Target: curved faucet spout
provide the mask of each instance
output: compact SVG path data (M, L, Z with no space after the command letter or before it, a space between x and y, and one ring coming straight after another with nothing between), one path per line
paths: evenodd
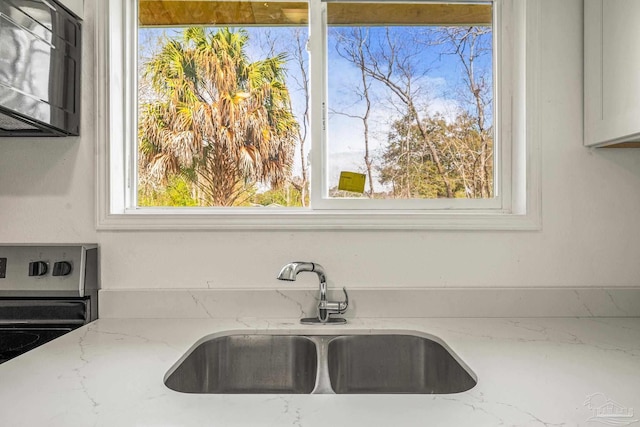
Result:
M326 278L324 268L319 264L311 262L303 262L300 261L296 262L292 262L285 265L281 270L276 279L288 281L295 281L297 276L301 272L315 272L318 276L321 283L326 283Z
M278 274L277 279L288 281L295 281L299 272L313 272L317 274L319 281L319 291L318 314L317 319L300 319L304 323L342 323L347 322L343 319L330 319L330 314L341 314L345 312L348 306L348 297L345 290L345 302L333 302L327 301L327 289L326 276L323 267L319 264L311 262L303 262L299 261L289 263L284 266Z

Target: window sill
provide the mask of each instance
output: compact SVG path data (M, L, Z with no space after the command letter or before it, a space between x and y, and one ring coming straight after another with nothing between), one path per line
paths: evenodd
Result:
M279 230L460 230L541 230L540 214L532 213L525 215L491 212L453 212L428 213L407 211L401 212L372 212L291 210L272 212L242 212L234 211L213 213L204 207L200 213L192 210L168 209L152 209L136 210L121 214L110 214L98 220L98 230Z

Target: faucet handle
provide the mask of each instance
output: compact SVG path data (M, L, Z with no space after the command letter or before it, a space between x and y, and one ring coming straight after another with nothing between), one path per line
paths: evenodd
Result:
M348 292L347 294L346 288L343 287L343 291L345 295L345 301L331 301L321 300L318 305L319 310L326 310L330 314L343 314L347 310L349 303Z
M345 300L343 302L339 302L339 307L338 309L341 314L345 312L347 310L349 303L349 299L348 294L346 290L346 287L343 287L343 291L345 296Z

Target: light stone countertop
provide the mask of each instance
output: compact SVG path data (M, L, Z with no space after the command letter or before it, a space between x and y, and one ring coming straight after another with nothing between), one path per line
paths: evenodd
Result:
M218 426L223 427L246 426L382 426L386 427L435 426L594 426L640 424L640 322L638 318L554 318L492 319L466 318L354 319L346 326L322 327L323 333L375 330L416 331L440 337L478 376L478 384L468 392L448 395L197 395L174 392L163 385L164 375L195 342L208 335L230 330L242 332L271 331L318 333L318 326L300 326L296 319L240 319L101 319L20 357L0 365L0 426L65 426ZM635 409L638 415L628 418L595 417L595 407L608 403L610 408ZM591 408L584 403L593 394Z

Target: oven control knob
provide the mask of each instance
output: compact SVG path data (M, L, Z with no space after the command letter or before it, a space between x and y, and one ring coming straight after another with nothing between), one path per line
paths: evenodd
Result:
M65 261L61 261L59 262L55 262L54 264L52 276L67 276L71 274L72 270L72 266L70 262Z
M35 261L29 263L29 276L45 276L48 270L48 266L46 262L42 261Z

